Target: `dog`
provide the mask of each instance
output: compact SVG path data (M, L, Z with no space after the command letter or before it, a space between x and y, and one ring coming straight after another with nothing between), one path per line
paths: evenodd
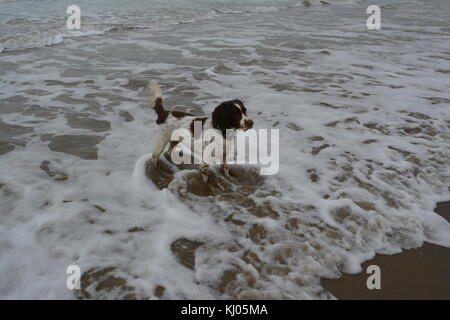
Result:
M226 161L236 130L247 130L253 127L253 121L248 117L246 108L242 102L237 99L223 102L215 108L210 117L200 117L187 113L179 111L166 111L163 106L162 93L160 87L156 81L150 80L147 84L147 91L150 107L154 109L157 115L153 149L152 153L151 164L156 168L159 157L169 143L169 148L165 154L167 158L171 159L172 151L180 141L171 141L172 132L177 129L182 128L190 131L192 140L197 141L203 139L200 137L194 137L194 127L195 123L201 123L203 132L209 129L216 130L222 138L221 146L224 146L222 155L223 157L222 168L225 174L229 177L229 170L226 164ZM200 173L204 182L208 181L207 171L209 167L216 159L211 159L202 162L199 167ZM191 145L191 150L193 154L196 149ZM203 146L202 141L199 144Z

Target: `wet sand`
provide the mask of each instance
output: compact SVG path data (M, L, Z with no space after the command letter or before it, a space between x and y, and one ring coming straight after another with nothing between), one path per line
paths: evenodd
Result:
M323 287L332 293L336 298L345 300L368 299L450 299L450 248L443 247L429 244L426 244L419 248L405 251L397 255L376 255L374 259L366 262L362 265L364 272L356 275L350 275L346 274L342 277L338 279L322 279L322 283ZM381 290L369 290L366 286L366 280L371 275L364 273L369 265L378 265L381 270ZM439 203L434 210L448 221L450 221L450 201Z

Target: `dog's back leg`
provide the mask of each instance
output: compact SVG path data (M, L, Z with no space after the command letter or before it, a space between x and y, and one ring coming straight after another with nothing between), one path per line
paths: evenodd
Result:
M170 144L168 149L165 153L165 157L171 161L172 163L172 156L171 158L172 151L175 147L180 141L170 141Z
M153 148L151 161L153 166L156 168L157 166L157 162L159 157L164 150L165 147L168 141L169 140L164 138L166 137L162 135L157 135L155 139L155 140Z

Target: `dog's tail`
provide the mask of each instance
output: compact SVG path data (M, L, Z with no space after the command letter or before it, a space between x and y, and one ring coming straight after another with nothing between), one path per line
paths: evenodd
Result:
M150 80L147 84L147 92L148 94L150 107L156 110L160 109L163 110L162 99L162 94L161 89L158 83L154 80Z

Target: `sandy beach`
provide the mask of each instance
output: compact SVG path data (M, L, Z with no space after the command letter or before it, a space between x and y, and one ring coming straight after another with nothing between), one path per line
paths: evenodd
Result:
M430 244L425 244L421 247L416 249L407 250L400 254L390 256L386 255L378 255L373 259L366 262L362 265L362 269L367 270L368 265L379 265L381 272L381 290L369 290L366 285L366 281L369 275L364 272L356 275L345 275L341 278L334 280L322 279L322 285L334 295L337 299L352 300L373 300L377 299L390 300L422 299L445 300L450 300L450 249ZM450 202L440 202L434 210L448 221L450 221Z
M447 0L380 0L381 29L371 30L367 26L369 0L241 0L183 0L77 1L81 12L81 30L68 30L66 8L74 3L70 0L0 0L0 299L324 299L448 299L450 234L448 208L450 177L450 122L449 113L450 33ZM233 165L230 179L214 164L208 172L211 184L205 184L195 167L174 166L162 155L155 170L148 165L155 140L156 114L149 106L145 85L152 78L161 85L164 108L207 118L222 101L240 98L255 126L245 133L276 132L278 138L261 148L278 150L278 172L261 176L262 163ZM381 291L368 291L365 287L366 267L372 263L381 266ZM67 270L79 270L81 289L69 288ZM248 155L259 155L252 148Z

